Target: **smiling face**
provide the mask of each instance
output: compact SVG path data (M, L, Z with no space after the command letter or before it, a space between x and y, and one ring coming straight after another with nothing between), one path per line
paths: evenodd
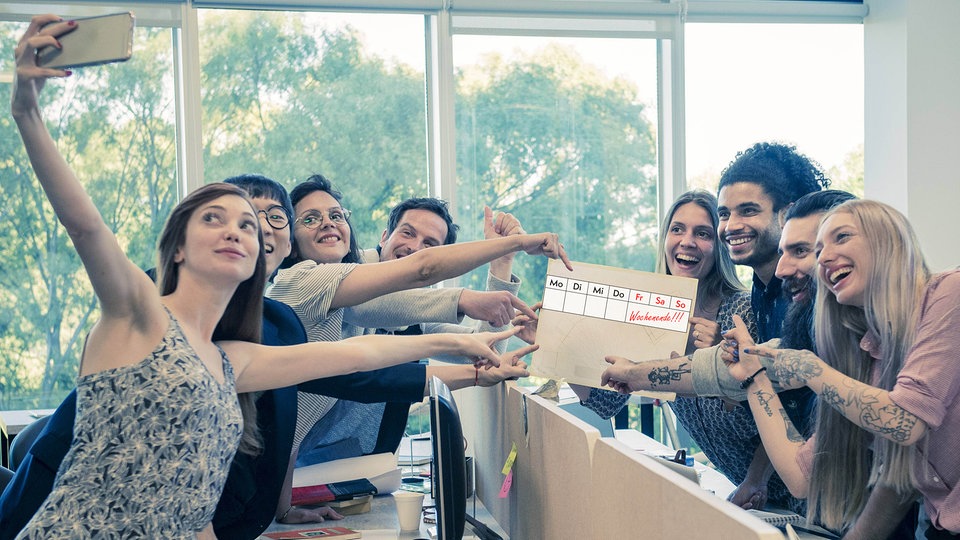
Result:
M773 208L773 200L767 195L762 186L751 182L737 182L724 186L720 191L718 197L718 212L720 219L718 230L720 241L725 242L729 248L729 254L735 264L751 266L766 283L776 268L777 256L777 248L781 232L777 216Z
M184 244L174 254L174 261L179 267L180 276L185 272L214 275L219 278L228 277L240 282L253 276L260 250L258 220L250 204L240 196L224 195L198 207L189 218Z
M422 209L411 209L404 212L397 226L388 237L386 229L383 233L380 244L381 248L380 260L384 261L402 258L423 249L443 245L448 233L448 228L444 219L433 211Z
M335 198L325 191L313 191L301 199L295 206L295 215L300 219L309 212L318 213L324 217L316 229L307 229L300 220L294 224L294 234L299 255L304 259L308 259L318 263L340 263L349 252L351 233L349 224L345 221L341 223L335 223L328 218L331 210L343 211L341 205Z
M816 238L819 222L823 214L817 213L807 216L790 219L784 226L780 242L780 257L776 270L776 276L783 281L782 290L791 297L793 302L804 303L811 303L816 293L816 283L815 279L817 264L815 249Z
M269 224L266 212L271 211L278 212L282 211L282 204L277 200L266 197L257 197L250 199L258 213L266 258L266 272L268 276L274 272L291 252L291 229L289 225L281 229L275 229Z
M863 307L865 302L866 286L873 268L874 261L859 224L853 216L846 212L837 212L826 219L819 229L816 246L818 251L818 276L827 286L835 296L839 304Z
M667 267L671 275L703 279L713 270L715 262L714 253L717 237L710 217L706 210L695 203L691 202L682 205L676 209L664 238L664 249Z

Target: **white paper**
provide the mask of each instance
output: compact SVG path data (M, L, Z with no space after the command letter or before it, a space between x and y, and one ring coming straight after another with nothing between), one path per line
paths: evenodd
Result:
M398 467L395 454L390 453L377 454L337 460L298 468L294 469L293 482L293 487L299 487L332 483L366 478L377 487L379 494L391 493L399 489L401 482L401 471Z

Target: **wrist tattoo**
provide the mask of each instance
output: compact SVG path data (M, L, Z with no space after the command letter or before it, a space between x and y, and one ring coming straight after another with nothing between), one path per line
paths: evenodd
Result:
M763 390L757 390L754 394L763 410L768 417L773 417L773 412L770 403L771 399L773 398L773 394L770 393Z
M660 386L669 386L672 381L680 381L683 375L691 373L691 369L687 363L682 363L675 369L671 369L665 366L655 368L650 371L648 375L648 379L652 388Z

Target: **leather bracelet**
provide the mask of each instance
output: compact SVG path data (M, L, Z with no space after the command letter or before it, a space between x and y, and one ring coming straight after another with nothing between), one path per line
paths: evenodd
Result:
M479 368L477 367L475 367L476 371L475 376L475 382L474 386L478 386L479 384Z
M740 389L746 390L755 381L755 377L768 369L766 367L762 367L754 373L745 379L740 383Z

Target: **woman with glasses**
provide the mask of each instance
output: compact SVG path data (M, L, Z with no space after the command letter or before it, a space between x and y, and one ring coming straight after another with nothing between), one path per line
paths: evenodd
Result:
M37 178L81 258L100 305L101 315L85 342L77 388L77 414L71 446L57 474L53 490L18 538L128 537L149 538L192 538L207 530L236 449L255 453L261 444L251 401L238 402L237 394L291 385L302 381L400 363L419 358L427 352L473 355L479 363L499 363L490 343L510 335L389 337L365 336L339 343L312 343L287 347L259 346L263 289L266 279L266 257L256 211L243 189L226 184L210 184L191 193L172 211L159 240L158 287L126 257L114 235L57 148L43 120L38 97L47 79L70 76L70 71L40 68L36 63L38 48L60 46L57 38L84 24L50 15L35 15L17 46L11 110ZM490 258L520 249L563 255L554 235L487 243L444 270L459 273ZM316 362L317 358L337 358L337 362ZM442 271L429 276L443 279Z
M268 296L292 307L303 324L311 341L334 341L365 333L367 329L401 327L428 321L457 322L457 289L415 290L437 281L423 279L431 273L443 270L464 254L489 241L503 242L506 238L433 247L396 260L380 263L360 264L362 255L349 219L350 212L342 206L342 196L324 176L315 174L290 191L294 210L294 249L287 262L292 265L278 272ZM298 418L287 488L292 484L292 467L301 443L309 432L334 407L335 399L300 392L299 397ZM376 443L376 428L359 437L360 452L369 452ZM512 237L525 244L533 238L556 238L551 235L518 235ZM284 493L277 517L285 513L282 502L290 500ZM345 436L354 435L352 425L336 425L350 431ZM549 248L558 250L569 267L560 245L554 244ZM380 417L371 414L370 423L379 425Z

